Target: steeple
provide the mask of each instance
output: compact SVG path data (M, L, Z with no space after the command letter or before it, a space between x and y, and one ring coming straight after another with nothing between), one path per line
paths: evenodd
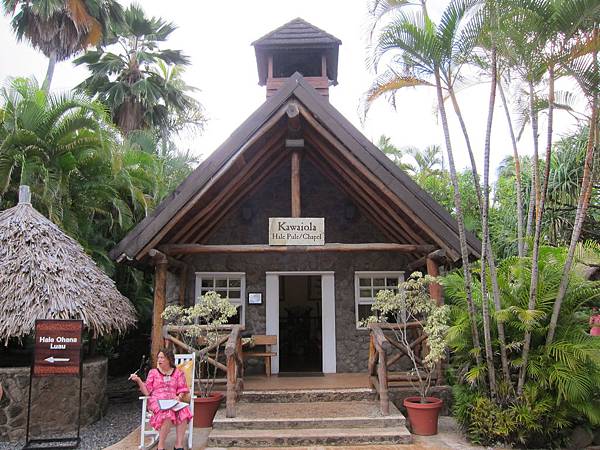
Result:
M273 95L294 72L299 72L305 79L309 83L323 95L329 97L329 85L337 85L338 55L340 40L300 18L296 18L271 32L252 43L255 49L259 79L259 85L267 87L267 97Z

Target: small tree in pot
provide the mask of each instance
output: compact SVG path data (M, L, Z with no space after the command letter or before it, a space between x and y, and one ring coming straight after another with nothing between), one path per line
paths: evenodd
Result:
M235 316L237 309L227 298L222 298L217 292L209 291L198 298L198 302L193 306L186 308L174 305L168 306L162 314L165 324L184 327L180 335L181 339L188 347L201 350L196 352L196 372L194 377L197 381L200 389L197 393L194 421L194 426L203 427L210 427L215 413L223 397L222 393L213 393L218 368L208 359L219 360L220 342L224 337L221 326L226 325L231 317Z
M434 277L415 272L400 285L398 291L384 290L378 292L372 310L375 314L367 319L367 322L379 322L395 324L391 329L397 342L401 344L411 363L410 381L419 396L405 398L404 405L407 409L413 433L427 435L437 433L437 418L443 403L442 400L428 395L439 365L445 356L447 345L446 335L448 330L449 308L444 305L439 305L430 297L428 285L437 281ZM411 344L410 330L420 329L427 335L427 354L423 359L419 358Z

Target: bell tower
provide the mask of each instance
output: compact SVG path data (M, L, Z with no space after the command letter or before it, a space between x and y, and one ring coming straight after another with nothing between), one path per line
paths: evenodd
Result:
M329 96L329 86L337 86L338 55L340 40L300 18L296 18L271 32L252 43L255 49L259 79L259 85L266 86L266 94L267 98L273 95L294 72L299 72L309 84L325 97Z

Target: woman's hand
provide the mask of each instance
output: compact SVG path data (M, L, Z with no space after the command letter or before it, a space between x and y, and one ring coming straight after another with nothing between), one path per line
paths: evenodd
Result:
M129 380L133 381L139 384L141 382L141 378L136 374L135 373L130 375Z

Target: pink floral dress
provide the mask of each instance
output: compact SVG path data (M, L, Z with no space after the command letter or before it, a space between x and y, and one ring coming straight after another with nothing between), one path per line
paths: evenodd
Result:
M170 420L175 425L187 421L193 417L189 408L184 408L178 411L168 410L161 410L157 400L170 399L175 399L179 393L189 393L184 373L176 368L170 376L165 376L156 369L151 369L146 380L145 385L150 395L149 402L149 410L153 413L150 419L150 423L155 430L159 430L165 420Z

